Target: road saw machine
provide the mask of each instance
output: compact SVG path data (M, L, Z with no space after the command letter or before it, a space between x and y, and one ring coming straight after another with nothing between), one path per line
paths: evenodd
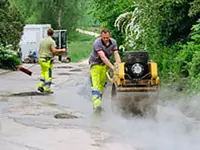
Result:
M148 52L144 51L125 51L124 54L124 62L115 64L115 68L114 72L107 72L107 76L112 85L111 95L112 109L118 112L125 113L129 113L143 115L156 115L156 105L158 98L158 96L160 81L158 76L157 63L149 60Z

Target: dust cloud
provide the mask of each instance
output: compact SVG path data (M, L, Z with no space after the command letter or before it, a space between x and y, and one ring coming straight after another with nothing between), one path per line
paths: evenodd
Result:
M183 93L176 96L171 90L167 89L162 89L157 107L157 113L155 118L133 116L125 117L118 114L113 114L111 107L111 86L108 85L104 93L103 102L104 111L100 117L99 122L95 125L103 132L107 132L111 134L114 140L120 143L125 143L131 146L131 149L136 150L200 150L200 100L200 96L189 97ZM83 92L87 98L90 98L90 95L85 93L90 93L89 81L87 81L87 84L85 84Z
M199 117L200 111L200 96L198 96L191 98L185 96L183 97L179 97L179 99L160 99L157 108L159 109L155 118L133 117L124 117L119 115L113 114L107 110L104 115L104 121L101 125L101 129L110 132L119 142L123 142L129 144L133 150L195 150L200 150L200 115ZM105 103L111 101L108 95L104 101Z

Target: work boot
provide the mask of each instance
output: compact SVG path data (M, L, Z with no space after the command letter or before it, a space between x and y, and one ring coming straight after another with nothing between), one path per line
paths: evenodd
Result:
M53 94L54 92L50 90L46 91L43 92L43 93L48 95L49 94Z
M44 92L44 88L42 87L38 87L38 89L36 89L42 93Z
M101 113L103 109L102 106L97 106L94 111L96 112L94 113Z
M52 89L48 86L46 87L45 85L44 90L44 94L53 94L53 91L50 90Z
M103 94L102 92L99 92L99 99L102 100Z
M102 110L102 108L101 104L102 104L101 100L97 98L98 99L93 100L93 109L96 111Z

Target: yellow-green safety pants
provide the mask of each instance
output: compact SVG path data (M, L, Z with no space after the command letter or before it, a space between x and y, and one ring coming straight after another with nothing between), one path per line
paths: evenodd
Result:
M39 61L40 66L41 70L41 74L40 83L39 82L38 87L43 88L44 88L44 91L50 91L50 89L52 82L52 76L53 64L53 60L50 58L40 58Z
M106 74L108 67L105 65L95 65L91 67L90 70L91 83L92 87L91 86L92 90L92 100L94 108L94 110L97 106L101 106L102 102L101 100L103 91L105 86L106 80Z

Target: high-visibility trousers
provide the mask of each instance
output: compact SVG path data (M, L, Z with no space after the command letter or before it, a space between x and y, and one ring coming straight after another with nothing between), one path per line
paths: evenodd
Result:
M44 91L50 91L50 89L52 82L52 76L53 64L53 60L50 58L40 58L39 61L40 66L41 70L41 74L40 83L39 82L38 87L40 87L44 88Z
M103 91L105 86L106 80L106 73L108 69L109 68L105 65L95 65L90 68L91 85L92 91L92 99L94 108L98 107L96 106L101 106L102 102L101 101Z

